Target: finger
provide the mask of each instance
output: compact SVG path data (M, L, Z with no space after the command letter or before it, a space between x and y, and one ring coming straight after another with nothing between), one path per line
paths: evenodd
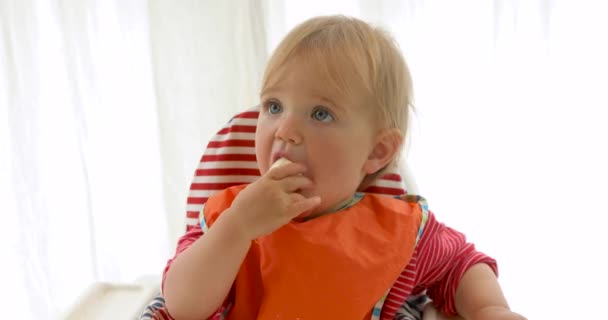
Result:
M280 180L290 176L303 174L306 170L306 167L304 165L296 163L289 163L282 166L271 169L267 174L274 180Z
M280 182L283 187L285 191L290 193L293 192L310 187L312 184L312 179L311 181L308 177L302 176L290 176L286 178L280 181Z
M314 210L315 208L319 206L321 202L321 198L318 196L308 198L304 198L295 202L288 206L288 211L292 217L297 217L301 215L306 212Z

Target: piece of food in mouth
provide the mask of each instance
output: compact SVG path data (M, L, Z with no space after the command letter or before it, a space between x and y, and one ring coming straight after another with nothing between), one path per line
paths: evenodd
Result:
M273 164L270 169L272 169L283 166L287 164L292 163L291 161L285 158L282 157L273 163Z

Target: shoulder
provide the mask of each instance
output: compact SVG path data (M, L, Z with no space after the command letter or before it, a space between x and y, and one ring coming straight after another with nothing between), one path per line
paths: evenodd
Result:
M382 194L365 193L364 199L365 197L372 203L376 204L380 206L387 206L402 205L400 206L406 205L412 207L422 207L428 210L428 206L425 198L419 195L407 194L397 196L381 195Z
M432 215L428 208L427 202L425 198L419 195L413 195L389 196L374 194L366 194L364 198L367 201L362 201L364 205L372 206L377 213L386 214L392 214L409 216L414 218L419 226L416 242L418 243L427 226L429 219Z

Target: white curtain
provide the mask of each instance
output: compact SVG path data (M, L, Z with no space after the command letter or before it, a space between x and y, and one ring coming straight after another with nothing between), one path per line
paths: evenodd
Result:
M263 7L255 2L231 1L214 2L182 1L33 0L15 1L0 0L0 208L4 222L0 223L1 273L7 280L0 294L1 305L11 302L14 308L3 309L3 315L21 319L52 319L66 310L86 287L96 281L129 282L142 275L159 275L174 249L176 238L182 234L187 190L198 160L208 140L235 112L254 105L266 53Z
M50 319L63 312L92 281L132 281L141 274L159 273L169 251L162 188L158 122L149 37L147 1L23 1L0 1L0 174L1 178L0 209L2 220L0 227L3 287L0 296L4 317L18 319Z
M391 31L402 47L413 74L417 114L413 122L410 147L406 157L419 188L441 220L462 231L482 249L498 259L502 284L513 308L533 319L599 318L607 283L602 273L608 268L601 245L608 242L605 227L608 206L605 202L608 155L607 142L608 76L608 11L603 1L553 0L443 0L244 1L96 0L0 0L0 254L0 272L6 280L0 294L1 304L11 303L2 313L22 319L47 319L61 313L92 281L131 281L142 274L159 274L182 232L187 188L206 141L233 113L255 104L262 69L269 53L290 28L312 15L341 13L360 17Z
M165 193L172 251L179 236L183 234L188 187L207 142L234 114L256 104L266 55L264 12L261 2L236 0L224 1L188 1L156 0L150 2L150 27L154 74L162 148L164 176L163 186Z

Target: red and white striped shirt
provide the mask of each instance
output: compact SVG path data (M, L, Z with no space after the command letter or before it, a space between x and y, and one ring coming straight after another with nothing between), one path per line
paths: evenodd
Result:
M497 273L496 261L484 254L477 251L472 243L467 243L464 234L446 226L436 220L434 214L430 213L422 235L409 263L393 286L382 308L381 319L393 319L395 314L407 297L413 294L418 294L426 290L427 294L438 308L446 314L456 314L454 298L458 284L465 271L475 264L480 263L486 263ZM193 244L204 233L199 226L195 226L188 231L178 242L176 253L175 257L168 262L163 275L163 286L165 277L173 259Z

